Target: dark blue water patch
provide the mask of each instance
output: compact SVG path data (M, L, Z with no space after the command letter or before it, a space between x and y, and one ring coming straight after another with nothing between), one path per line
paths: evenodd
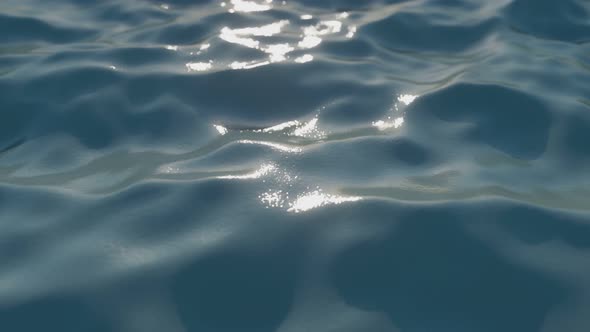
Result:
M272 160L275 155L273 147L256 144L231 143L203 156L196 157L192 159L174 164L174 166L186 171L195 170L213 170L226 169L243 170L249 167L253 169L258 167L261 161L266 160Z
M568 115L565 119L564 123L561 127L558 134L559 142L559 152L562 160L569 164L570 169L586 169L590 160L590 136L590 116L587 115L587 109L582 110L584 111Z
M171 281L174 299L181 319L188 331L220 331L224 332L237 331L268 332L275 331L290 312L296 286L298 262L298 249L284 246L265 250L255 254L246 250L236 251L222 251L197 260L178 272Z
M144 243L148 246L153 242L168 238L172 239L197 228L209 226L232 220L223 218L223 212L227 210L227 201L240 199L240 192L239 187L227 181L215 180L210 180L191 185L172 186L160 183L150 183L134 187L130 190L109 198L96 210L113 211L111 207L117 207L119 211L135 209L134 217L118 227L119 234L136 239L136 243ZM168 208L162 209L162 203L166 204Z
M49 192L40 190L21 190L8 186L1 186L0 191L0 228L1 232L0 239L0 269L8 273L13 269L17 269L28 261L35 261L41 255L48 250L48 245L51 241L53 236L59 236L64 229L68 232L78 229L69 224L62 229L61 219L54 216L59 215L65 216L73 208L70 202ZM3 303L0 302L0 318L2 309ZM22 213L24 209L26 206L26 212Z
M105 1L95 0L61 0L64 2L73 5L89 7L95 7L105 3L103 2Z
M429 150L425 147L415 142L410 139L404 138L397 138L391 145L391 150L390 154L396 156L401 162L414 167L422 165L433 162L434 158L434 152Z
M590 41L590 4L584 0L565 0L561 1L543 0L513 0L505 10L505 14L509 24L517 30L535 36L542 38L558 40L569 42L585 42Z
M0 107L2 110L2 121L0 121L0 145L4 148L9 147L16 142L27 136L27 130L32 127L32 122L38 115L37 111L43 109L44 105L42 104L30 102L4 102L0 100Z
M165 29L160 29L157 31L153 31L146 35L150 40L158 43L169 44L188 45L195 44L203 40L206 35L207 35L208 27L199 22L188 22L186 23L176 23L172 25L168 25Z
M455 11L469 11L476 10L481 7L482 7L482 3L476 0L430 0L428 4L431 6L436 6L442 9L442 12L448 12L449 14L457 12Z
M350 248L336 259L332 272L332 277L337 288L348 304L367 310L385 312L395 325L407 332L433 331L479 332L492 331L536 332L542 327L546 313L567 295L566 291L560 284L529 269L511 264L490 248L471 237L461 224L463 219L450 210L436 209L417 209L402 218L395 230Z
M393 50L399 50L429 52L456 52L465 51L475 47L487 38L496 28L499 22L495 19L490 19L479 21L475 23L457 25L437 23L430 19L428 15L409 12L401 12L374 23L368 25L358 33L369 39L374 40L383 47Z
M559 241L574 248L583 250L590 248L590 224L580 216L574 217L557 213L553 213L530 207L512 207L501 210L497 215L496 219L498 223L519 240L525 243L536 245L553 241Z
M42 62L43 66L51 66L60 65L65 66L72 62L94 61L96 63L102 63L114 65L117 67L122 66L126 69L134 67L147 66L158 66L169 61L179 59L177 54L168 50L163 47L156 48L152 47L123 47L119 48L99 49L84 50L64 51L47 56Z
M37 241L32 237L24 234L11 234L10 237L4 237L0 242L0 266L9 267L18 266L20 262L32 259L41 252L43 248L42 244ZM9 222L15 222L15 219L5 219ZM2 305L0 305L0 313L2 310ZM0 317L0 322L2 321Z
M422 97L408 107L408 121L415 121L418 126L420 121L429 121L419 118L427 114L444 121L466 123L471 125L459 134L464 139L487 144L512 156L525 159L535 159L544 153L546 146L551 125L552 112L546 103L541 100L526 93L496 85L456 84Z
M19 102L3 103L3 120L0 124L0 142L8 145L24 136L33 139L40 136L66 134L74 137L89 148L103 148L118 142L122 143L133 139L136 143L148 145L155 143L168 146L194 145L202 138L211 135L213 128L203 121L202 117L190 107L177 101L164 98L155 100L151 103L135 107L128 102L125 97L113 90L104 93L98 99L93 95L75 100L67 100L76 96L75 91L69 91L70 95L63 96L68 88L63 81L64 85L55 84L46 86L45 93L49 93L51 88L58 97L62 92L63 97L56 100L56 104L49 103ZM93 86L89 86L86 91L92 93ZM83 84L79 83L78 87L83 90ZM72 81L72 89L76 84ZM86 82L90 85L98 83ZM32 123L31 119L39 119Z
M13 87L18 85L19 91L12 99L20 97L25 100L32 100L43 101L50 104L64 105L79 97L90 94L115 86L121 82L121 74L114 71L106 66L102 67L93 66L75 67L73 66L66 69L53 71L49 72L44 75L40 75L34 79L25 81L19 84L14 84Z
M326 53L331 54L338 60L349 61L359 60L364 61L371 59L376 51L374 46L370 43L364 40L353 40L349 41L327 41L321 45L321 49L325 51Z
M196 111L206 114L230 125L272 125L282 122L300 118L342 96L358 95L361 99L363 95L373 93L375 87L366 85L362 82L340 80L316 85L305 80L314 71L314 66L297 69L289 66L271 68L266 66L244 71L227 71L212 73L205 75L144 75L127 80L125 92L129 99L136 103L146 103L163 94L177 97L181 101L194 107Z
M40 253L46 251L51 235L51 231L56 224L55 215L64 214L71 210L70 204L66 201L59 199L54 195L45 191L25 190L18 190L13 187L1 186L0 191L0 269L6 272L23 265L27 261L38 259ZM26 213L22 212L26 206Z
M23 43L38 42L61 43L68 43L92 38L97 35L97 31L79 27L64 27L53 24L34 17L22 17L0 14L0 42L9 43Z
M112 328L106 320L102 318L85 303L83 298L76 296L57 295L32 299L24 303L11 306L4 306L0 305L0 325L7 331L32 332L49 329L57 331L70 332L86 331L91 332L99 332L110 331Z
M368 124L382 117L386 117L390 111L392 102L392 95L390 89L386 86L381 86L375 85L373 86L367 86L363 89L365 93L358 93L361 91L351 89L348 95L344 93L336 99L330 100L329 104L322 108L319 114L320 119L327 124L339 126L356 125L360 123L364 123Z
M115 140L122 133L118 128L118 120L108 116L109 112L117 109L117 106L110 103L109 108L98 107L94 104L89 105L85 104L91 108L84 107L84 104L78 105L82 107L68 107L71 109L65 113L59 113L47 114L42 128L37 129L41 134L49 134L59 132L69 133L80 140L82 144L92 148L103 148L113 144Z
M0 149L0 154L6 153L7 152L18 147L24 143L25 141L26 143L26 138L22 137L21 137L4 146L1 146Z
M160 21L161 20L168 20L173 18L172 14L160 9L152 8L132 8L134 7L127 8L121 5L121 3L112 3L110 4L103 4L91 12L94 18L104 22L115 22L131 26L138 26L154 20Z
M23 56L19 54L12 55L14 56L8 55L4 55L0 57L0 77L4 76L9 74L23 65L27 63L27 59L23 57ZM12 51L8 49L4 50L0 49L0 54L5 53L3 52L9 53ZM17 50L14 51L18 52Z
M402 177L408 173L420 172L436 166L438 162L437 153L407 137L383 137L381 138L365 138L326 143L316 149L310 149L302 156L294 159L293 163L298 168L305 169L306 173L325 179L339 179L348 183L356 181L364 182L369 181L381 181L389 175Z

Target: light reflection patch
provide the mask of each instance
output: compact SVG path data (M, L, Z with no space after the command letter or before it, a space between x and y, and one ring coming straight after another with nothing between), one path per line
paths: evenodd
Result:
M265 61L261 62L232 62L229 66L230 68L235 70L242 69L250 69L270 64L270 62L268 61Z
M296 136L312 138L320 138L324 136L324 134L317 129L317 126L318 118L316 117L306 123L302 126L294 130L293 135Z
M305 54L305 55L295 58L294 62L295 61L297 63L306 63L311 61L315 58L313 56L309 54Z
M228 11L231 13L238 12L242 12L246 13L253 12L257 12L270 10L272 8L271 4L273 0L266 0L260 3L254 1L238 0L231 0L230 3L232 6ZM222 1L221 6L226 8L226 3Z
M392 128L396 129L401 127L404 123L403 113L400 114L400 108L411 104L415 99L419 97L418 95L406 94L402 94L397 96L396 100L391 109L393 115L389 115L386 119L372 122L372 126L376 127L377 129L383 131Z
M251 48L258 48L260 42L251 38L241 37L241 35L248 35L246 34L238 34L234 31L227 27L221 29L220 38L230 43L239 44L246 47Z
M164 166L160 166L158 170L158 173L171 174L180 173L180 169L179 168L168 165Z
M256 130L253 132L277 132L282 131L286 134L290 136L295 136L309 138L315 138L317 139L325 137L325 133L323 131L319 130L317 125L319 120L315 117L309 121L303 122L297 120L293 120L289 121L273 126L265 128L261 130Z
M269 45L268 47L262 48L262 51L269 54L271 63L272 62L278 62L285 61L287 53L288 53L294 50L294 48L292 47L287 43L283 44L279 44Z
M286 207L289 196L288 192L283 192L283 190L275 190L269 189L269 190L259 195L260 200L266 208L282 208Z
M303 150L302 149L298 147L292 147L290 146L277 143L270 142L264 141L244 140L240 140L239 143L246 144L253 144L267 146L283 152L294 153L299 153Z
M262 132L271 132L282 131L288 128L291 128L300 125L300 122L296 120L291 120L293 121L289 121L273 126L262 129Z
M319 45L322 41L323 40L319 37L311 35L307 36L303 36L305 37L298 43L298 47L302 49L308 49L313 48Z
M213 125L216 130L217 130L220 135L224 135L228 133L228 129L226 127L219 125Z
M281 133L290 136L295 136L309 138L325 138L326 133L318 128L318 124L319 120L317 116L308 121L291 120L272 126L260 129L246 130L240 132L250 131L254 133ZM270 142L262 140L258 140L244 139L237 142L244 144L256 144L269 146L283 151L294 152L300 152L302 148L293 147L283 144ZM222 135L228 134L228 128L218 124L213 124L213 127Z
M325 193L319 188L299 195L293 200L291 200L289 191L278 189L269 189L258 196L261 203L267 208L273 208L286 209L287 212L296 213L300 213L325 206L330 205L338 205L343 203L360 201L363 197L351 196L344 196Z
M186 66L189 72L192 71L198 71L198 72L210 70L212 67L212 62L190 62L186 64Z
M329 35L339 34L350 39L355 35L357 28L353 26L345 27L345 20L349 17L347 12L336 14L331 14L313 24L302 26L298 26L286 19L255 27L231 28L227 26L221 29L218 38L226 42L257 50L264 54L266 58L248 61L241 61L237 59L215 59L215 65L211 64L213 60L190 62L187 66L190 71L205 71L212 70L214 65L216 70L227 68L235 70L245 70L280 62L291 61L295 63L303 64L314 60L314 56L310 54L300 54L292 58L289 56L293 52L315 48ZM227 7L230 12L242 12L247 13L268 10L272 9L273 0L258 0L254 1L238 0L220 2L222 7ZM281 37L290 38L289 42L270 43L261 37ZM198 51L190 52L191 55L200 55L212 45L208 43L202 45ZM302 14L299 23L314 19L311 14ZM181 50L176 46L168 44L167 49L176 51ZM298 40L291 41L290 36L299 35ZM290 30L285 31L289 26Z
M277 169L275 165L269 164L263 164L260 168L251 173L244 174L240 175L230 175L220 176L217 178L222 179L237 179L242 180L253 179L257 179L269 174L271 172L276 170Z
M412 103L418 96L416 95L407 94L403 94L398 96L397 100L402 103L406 105L408 105Z
M392 128L396 129L402 126L404 122L404 118L403 117L399 117L392 120L390 119L386 120L388 121L381 120L373 122L372 125L380 130L384 130Z
M352 26L348 28L348 31L346 35L347 38L353 38L357 30L356 26Z
M323 193L321 189L316 189L316 190L303 194L297 197L295 201L289 204L289 208L286 210L289 212L299 213L304 212L327 205L338 205L347 202L353 202L358 201L362 199L361 197L351 196L342 196Z
M302 30L306 36L315 36L331 34L337 33L341 31L342 25L342 21L332 20L327 21L322 21L317 24L318 25L306 27Z

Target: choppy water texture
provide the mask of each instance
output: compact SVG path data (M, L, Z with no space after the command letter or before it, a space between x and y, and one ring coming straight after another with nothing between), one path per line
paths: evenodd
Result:
M99 1L83 0L1 0L0 5L0 330L15 332L50 331L283 332L298 331L509 332L588 332L590 326L590 3L585 0L366 0L248 0Z

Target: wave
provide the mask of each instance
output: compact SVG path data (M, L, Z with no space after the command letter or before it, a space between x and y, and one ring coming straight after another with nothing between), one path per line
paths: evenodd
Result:
M584 314L588 297L585 264L590 228L588 177L590 117L589 112L588 5L582 0L561 1L389 0L354 1L262 0L78 1L5 0L0 5L0 307L0 329L19 331L253 331L329 330L348 331L585 331L589 326Z

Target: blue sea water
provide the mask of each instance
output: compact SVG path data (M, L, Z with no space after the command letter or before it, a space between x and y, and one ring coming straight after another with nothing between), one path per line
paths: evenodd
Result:
M584 0L117 0L1 0L0 5L0 332L128 332L298 332L302 331L483 332L590 332L590 1Z

